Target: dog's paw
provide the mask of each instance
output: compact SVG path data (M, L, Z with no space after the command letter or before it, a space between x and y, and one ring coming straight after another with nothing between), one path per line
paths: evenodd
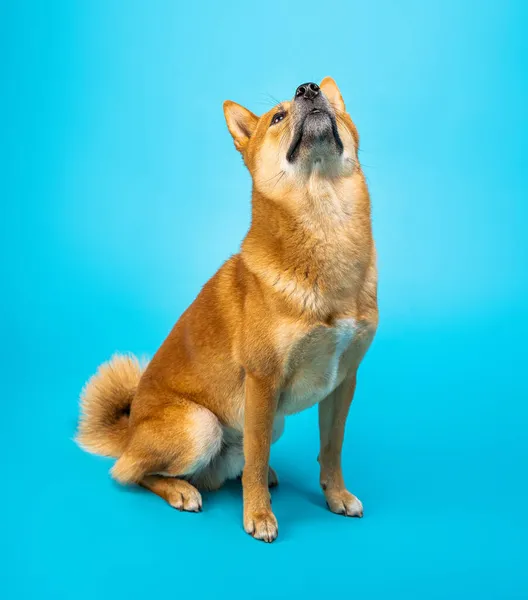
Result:
M276 473L273 468L269 467L268 474L268 487L272 488L278 486L279 482L278 477Z
M178 481L170 491L167 500L170 505L174 508L181 511L196 512L200 512L202 509L202 498L200 492L192 485L184 481Z
M363 517L363 506L360 500L355 496L346 490L333 491L331 490L325 490L325 495L328 507L332 512L346 516L353 517Z
M276 539L278 534L278 524L274 515L271 511L260 512L246 515L244 518L244 528L246 532L256 539L270 543Z

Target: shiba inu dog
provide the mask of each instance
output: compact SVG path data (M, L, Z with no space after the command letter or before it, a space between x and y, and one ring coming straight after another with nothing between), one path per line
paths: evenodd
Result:
M358 135L335 81L326 77L320 84L304 83L297 88L293 98L259 117L231 100L223 103L227 126L253 180L251 225L239 253L228 260L204 287L176 324L149 364L142 365L133 357L119 354L101 366L82 392L78 442L86 451L118 458L111 472L116 480L125 484L137 483L165 499L171 506L186 511L202 510L200 489L214 489L242 474L244 528L252 537L269 542L276 538L279 526L271 508L268 486L278 485L277 475L269 465L270 445L282 435L286 417L319 403L320 453L320 483L330 511L347 516L363 516L362 503L346 488L340 463L346 419L355 389L357 369L374 336L378 320L376 263L367 186L358 159Z

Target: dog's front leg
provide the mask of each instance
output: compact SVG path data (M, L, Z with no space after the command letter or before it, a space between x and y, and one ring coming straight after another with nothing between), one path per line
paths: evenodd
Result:
M244 446L245 463L242 480L243 486L244 518L244 527L247 533L258 539L271 542L277 537L278 531L277 521L271 509L270 497L268 489L268 481L269 459L273 424L277 403L277 389L274 381L270 378L260 379L248 374L246 378L245 393Z
M331 511L341 515L363 517L363 508L361 502L346 489L342 473L341 458L346 420L356 387L356 373L354 372L333 392L319 404L320 452L319 456L320 470L320 483L325 495L327 503Z

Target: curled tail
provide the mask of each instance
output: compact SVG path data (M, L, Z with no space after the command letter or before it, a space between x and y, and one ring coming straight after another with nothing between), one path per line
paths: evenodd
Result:
M124 450L127 442L128 423L131 403L136 392L139 381L145 367L135 356L115 354L108 362L101 365L85 386L81 394L81 415L76 440L79 445L88 452L106 456L119 457Z

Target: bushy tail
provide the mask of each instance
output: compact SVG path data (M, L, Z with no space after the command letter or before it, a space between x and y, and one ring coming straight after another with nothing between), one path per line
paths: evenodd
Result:
M106 456L119 457L124 450L127 442L127 435L130 406L146 364L142 364L134 355L122 355L116 354L107 362L101 365L85 386L82 392L80 401L81 413L76 440L79 445L88 452Z

